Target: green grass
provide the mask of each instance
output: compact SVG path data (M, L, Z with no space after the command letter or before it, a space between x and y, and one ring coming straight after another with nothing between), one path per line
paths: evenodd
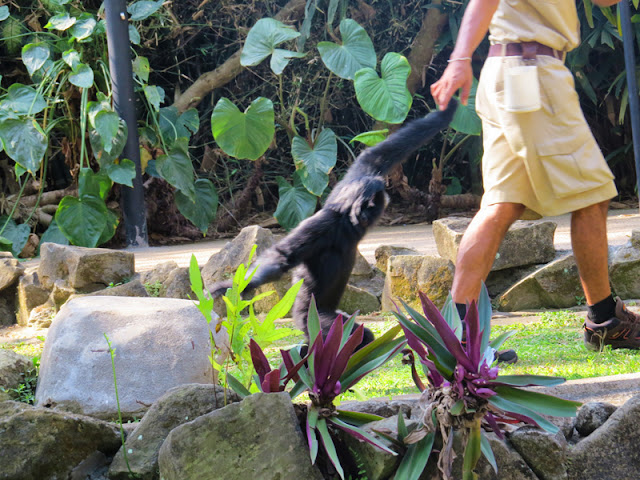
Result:
M589 351L584 347L582 339L582 329L583 317L573 312L567 311L543 312L538 321L527 324L515 324L507 326L493 326L492 331L492 338L506 331L515 330L515 334L506 342L503 348L513 348L518 352L519 360L517 364L500 366L501 374L534 374L565 377L567 380L628 373L636 373L640 371L640 351L624 350L612 350L608 347L602 352ZM409 366L401 365L401 355L397 355L393 360L364 378L357 384L354 392L347 392L341 396L341 400L360 400L381 397L387 398L399 395L419 393L411 378ZM277 346L267 349L267 356L274 367L279 361L278 348L286 348L296 342L302 341L302 337L294 339L287 339ZM378 322L368 322L366 326L373 331L376 337L395 325L394 319Z

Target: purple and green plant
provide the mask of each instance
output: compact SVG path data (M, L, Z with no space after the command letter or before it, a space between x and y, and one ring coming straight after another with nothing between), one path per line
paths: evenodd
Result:
M404 337L396 338L401 329L399 325L391 329L368 345L356 351L363 339L364 325L359 325L354 331L355 315L343 322L342 314L337 317L327 335L323 338L314 298L312 299L308 318L309 338L314 340L306 356L302 357L298 348L280 352L283 361L278 369L272 369L266 357L256 342L252 341L250 346L254 367L257 373L255 383L265 393L285 391L289 382L293 380L296 384L288 391L293 399L306 391L310 400L307 411L306 433L312 463L315 463L321 442L328 457L342 479L346 478L331 436L329 426L342 430L348 434L373 445L391 454L396 455L384 442L359 427L365 424L382 418L379 416L337 409L334 403L339 395L351 388L365 376L391 359L407 344ZM250 393L235 391L241 395Z
M428 381L421 398L422 415L418 427L413 432L398 432L408 448L395 478L417 479L423 470L432 451L435 438L439 433L442 438L442 448L439 455L438 466L445 480L453 479L451 471L454 457L453 448L454 432L461 432L466 443L463 462L463 480L477 479L474 469L482 454L497 473L497 465L484 429L492 431L500 438L505 438L500 424L528 423L553 433L559 429L543 416L575 416L579 403L524 389L521 387L558 385L564 382L565 378L534 375L500 375L495 362L495 352L513 332L508 332L490 342L491 303L486 288L483 287L479 300L470 304L462 322L450 296L441 313L425 294L419 293L424 316L403 302L408 316L394 312L403 329L409 346L419 358ZM399 421L399 431L403 428Z

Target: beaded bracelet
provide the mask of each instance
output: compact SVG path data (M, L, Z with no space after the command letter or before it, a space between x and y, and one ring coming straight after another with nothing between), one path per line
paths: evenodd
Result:
M458 58L448 59L447 62L449 63L457 61L461 61L472 60L472 58L470 57L460 57Z

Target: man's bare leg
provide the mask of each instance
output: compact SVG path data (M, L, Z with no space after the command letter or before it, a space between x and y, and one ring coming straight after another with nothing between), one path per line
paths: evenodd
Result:
M609 202L605 201L582 209L572 213L571 222L571 237L573 252L578 268L581 282L585 293L585 297L588 305L593 305L606 298L611 294L608 271L607 211Z
M482 282L484 282L490 271L501 243L509 228L522 214L525 209L524 205L512 203L499 203L482 208L473 219L463 237L458 252L452 291L454 303L464 304L477 299L480 293Z

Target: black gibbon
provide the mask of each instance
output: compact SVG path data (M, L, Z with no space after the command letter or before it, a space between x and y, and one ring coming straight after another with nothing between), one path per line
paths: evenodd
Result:
M253 276L247 287L249 291L265 283L277 280L286 272L294 268L294 281L304 280L293 307L293 316L298 328L303 330L308 340L307 318L311 296L315 297L322 331L325 338L338 313L337 308L346 286L355 262L358 244L368 230L381 216L389 199L385 191L385 176L393 166L406 160L410 154L422 146L450 123L457 108L457 102L453 99L446 110L433 112L422 118L411 121L379 144L364 151L359 155L344 177L335 187L320 210L302 222L285 237L271 247L256 259ZM212 296L219 297L232 285L230 280L213 285ZM364 338L359 348L371 342L375 338L370 330L365 329Z

